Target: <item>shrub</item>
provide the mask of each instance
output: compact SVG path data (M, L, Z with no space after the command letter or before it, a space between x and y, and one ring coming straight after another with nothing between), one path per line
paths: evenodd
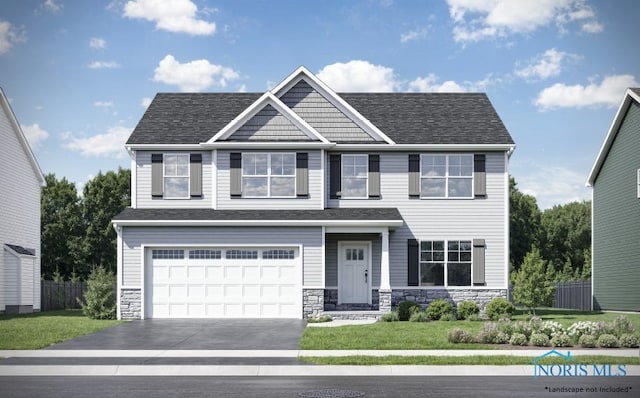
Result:
M396 311L391 311L393 312L386 313L379 318L379 321L382 322L394 322L399 321L398 312Z
M582 321L571 324L567 329L567 334L572 338L574 342L579 342L580 338L584 335L593 335L597 328L597 323L590 321Z
M622 334L619 339L619 341L620 347L631 348L638 348L639 346L639 341L637 337L635 335L626 333L627 334Z
M540 333L533 333L530 339L530 343L535 346L541 347L545 347L549 345L549 338L546 334Z
M539 332L544 334L546 335L550 338L552 338L556 335L565 333L563 326L559 323L555 321L546 321L542 322L541 327Z
M588 348L595 348L597 344L597 340L595 336L587 334L584 334L579 337L578 343L581 347Z
M466 319L467 321L471 321L475 322L479 321L483 321L483 318L478 314L470 314Z
M495 344L505 344L509 343L510 339L510 336L504 332L499 331L496 335L494 341Z
M612 329L614 335L618 338L625 334L634 334L636 330L634 326L630 320L624 315L620 315L613 320L611 324Z
M611 334L603 334L598 338L597 342L598 346L604 348L614 348L618 347L618 340L615 335Z
M503 318L498 321L497 326L498 330L510 336L513 334L514 330L513 324L510 319L507 319Z
M556 333L550 341L551 345L554 347L568 347L572 345L571 342L571 338L565 333Z
M320 316L316 316L308 318L307 321L309 323L323 323L330 322L333 320L331 316L327 315L318 315Z
M87 283L87 290L84 296L84 300L77 299L82 308L84 315L92 319L116 319L116 296L114 286L116 282L115 275L102 267L96 267L89 276Z
M413 311L421 311L421 306L417 302L411 301L404 301L399 304L397 309L399 321L408 321Z
M445 314L441 316L440 321L445 321L452 322L457 320L456 316L452 313L445 313Z
M513 332L514 334L517 333L525 335L526 339L528 340L533 332L532 325L531 327L531 322L521 321L517 321L512 324Z
M454 328L449 331L447 337L449 342L454 343L471 343L475 342L475 338L470 332L463 330L459 328Z
M500 319L504 315L509 314L509 319L515 311L514 305L506 299L499 297L500 298L495 298L490 301L485 308L485 313L488 318L494 320Z
M430 321L426 313L427 312L414 310L413 312L412 310L410 317L409 316L409 321L414 322L426 322Z
M476 302L470 300L466 300L457 304L457 314L459 319L468 319L471 315L475 314L479 314L479 308Z
M477 340L481 343L487 344L491 344L495 343L496 337L499 331L495 322L485 322L482 329L477 336Z
M438 320L445 314L449 313L453 314L453 307L451 303L444 299L436 299L431 302L426 309L426 313L429 318L433 320Z
M526 346L528 341L527 336L521 333L514 333L511 337L509 341L510 345Z

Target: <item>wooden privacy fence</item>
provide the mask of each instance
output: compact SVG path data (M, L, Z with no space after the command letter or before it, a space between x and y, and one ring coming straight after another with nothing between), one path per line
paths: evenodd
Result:
M592 296L591 292L591 280L585 281L557 282L553 306L556 308L572 309L586 311L591 311L591 305Z
M84 297L85 292L87 289L87 282L73 282L69 281L59 282L43 280L45 281L41 281L41 311L57 310L62 309L79 309L81 307L77 299Z

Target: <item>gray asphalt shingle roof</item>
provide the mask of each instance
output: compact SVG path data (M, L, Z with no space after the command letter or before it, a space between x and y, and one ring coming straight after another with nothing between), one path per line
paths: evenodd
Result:
M22 246L10 244L4 244L8 247L15 252L19 254L24 255L35 256L36 252L35 249L27 248Z
M235 220L240 221L291 220L327 221L332 220L355 221L365 221L369 220L388 221L403 220L397 208L336 208L312 210L224 210L202 209L151 209L147 208L139 209L127 208L114 217L114 221L153 221L157 220L180 221L226 221Z
M401 144L513 144L513 140L486 95L481 93L338 93L342 98L394 141ZM197 144L208 140L260 97L263 93L158 93L129 138L126 144Z

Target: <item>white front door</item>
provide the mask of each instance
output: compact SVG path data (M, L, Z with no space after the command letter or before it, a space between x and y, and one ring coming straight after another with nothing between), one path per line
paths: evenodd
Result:
M371 303L370 295L372 275L370 261L370 244L358 242L340 242L338 253L339 280L338 303Z

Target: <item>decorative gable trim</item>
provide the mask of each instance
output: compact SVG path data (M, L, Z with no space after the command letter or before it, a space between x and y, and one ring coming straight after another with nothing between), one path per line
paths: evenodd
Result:
M319 79L304 66L301 66L274 88L270 91L279 98L302 80L304 80L356 124L377 141L383 141L389 144L396 144L391 139L360 113L343 99L333 90Z
M301 131L312 140L327 144L330 142L321 135L312 127L270 92L267 92L263 95L210 139L205 144L210 144L228 139L235 132L268 105L276 109L279 113L285 117Z

